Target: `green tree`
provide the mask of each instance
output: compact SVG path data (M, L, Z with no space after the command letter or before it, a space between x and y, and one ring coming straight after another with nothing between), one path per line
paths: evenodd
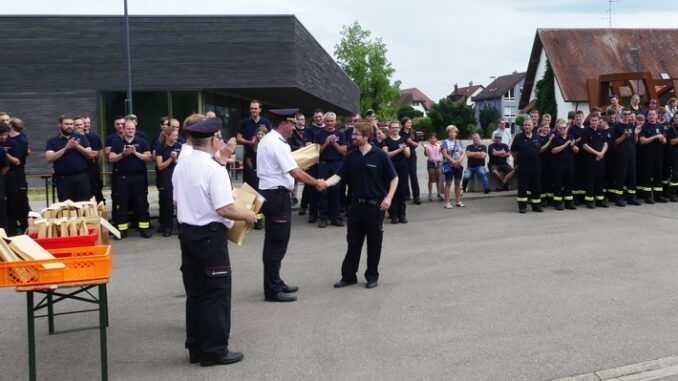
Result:
M492 127L499 117L498 111L493 107L486 103L479 113L479 120L484 137L490 137L490 135L494 129L494 127Z
M411 106L403 106L397 110L397 119L400 120L404 117L408 117L412 119L423 116L423 112L416 110Z
M557 118L557 103L555 97L555 79L553 71L549 61L547 59L546 68L543 78L537 82L535 86L536 96L536 101L534 107L535 109L539 110L541 115L548 113L552 116L551 127L553 127Z
M381 119L391 119L397 116L398 103L400 96L400 81L390 81L395 71L386 57L387 49L383 41L379 38L370 38L371 32L363 29L355 20L352 24L343 26L339 43L335 45L335 55L338 64L356 84L359 89L361 110L373 109Z
M467 139L473 131L468 129L469 125L477 125L473 109L464 103L457 105L447 98L443 98L437 103L433 105L431 110L428 114L432 122L433 130L442 138L446 138L445 131L446 127L451 124L456 125L459 130L459 138Z
M522 127L523 124L526 118L524 115L518 115L515 119L515 121L516 125Z
M424 132L426 139L430 133L434 131L431 119L428 117L421 117L423 118L419 118L413 126L415 130Z

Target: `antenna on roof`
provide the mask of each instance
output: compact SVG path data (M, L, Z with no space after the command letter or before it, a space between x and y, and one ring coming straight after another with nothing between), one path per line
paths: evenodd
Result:
M608 11L607 9L608 17L609 27L611 30L612 26L612 3L617 2L617 0L608 0Z

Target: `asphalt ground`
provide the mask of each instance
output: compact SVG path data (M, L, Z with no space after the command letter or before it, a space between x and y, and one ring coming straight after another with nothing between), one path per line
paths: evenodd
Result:
M678 313L675 241L678 230L678 203L619 208L519 214L513 197L467 198L465 208L444 209L439 202L408 206L409 225L386 223L379 287L369 290L363 287L364 258L358 285L334 290L346 246L344 227L318 228L295 214L291 243L281 271L287 283L301 286L298 302L283 304L263 302L261 256L263 231L253 231L243 246L229 246L234 275L231 348L245 353L245 361L235 365L207 368L189 364L184 347L184 295L179 269L179 247L177 237L142 239L133 233L130 239L113 243L114 266L109 287L110 326L108 336L110 380L410 380L414 379L477 380L549 380L678 354ZM44 319L37 324L38 375L40 380L93 380L99 377L99 345L96 313L56 317L57 335L48 335ZM27 379L26 296L8 288L0 290L0 380ZM59 306L57 313L74 305Z

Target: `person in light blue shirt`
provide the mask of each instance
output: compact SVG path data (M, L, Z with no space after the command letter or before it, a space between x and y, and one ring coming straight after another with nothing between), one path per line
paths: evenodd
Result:
M502 139L501 142L503 144L510 145L510 144L512 137L511 132L507 129L506 128L506 123L504 119L498 119L497 124L498 128L493 132L491 136L495 136L497 134L501 134Z

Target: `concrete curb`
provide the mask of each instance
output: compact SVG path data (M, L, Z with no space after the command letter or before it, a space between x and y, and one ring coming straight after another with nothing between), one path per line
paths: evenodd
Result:
M678 375L678 356L667 357L609 369L573 376L557 379L551 381L646 381L657 380L674 375Z

